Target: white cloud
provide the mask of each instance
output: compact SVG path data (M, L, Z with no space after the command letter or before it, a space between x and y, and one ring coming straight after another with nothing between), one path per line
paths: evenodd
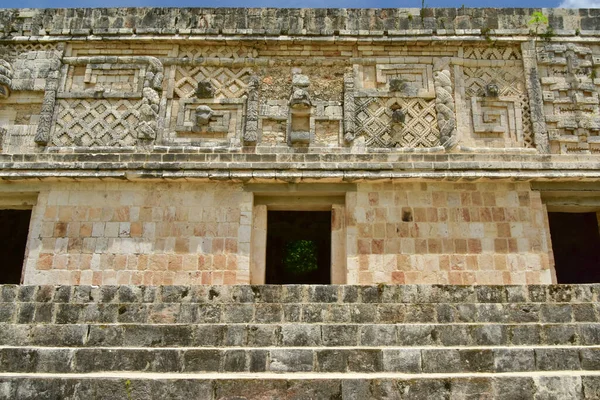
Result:
M563 0L558 7L561 8L600 8L600 0Z

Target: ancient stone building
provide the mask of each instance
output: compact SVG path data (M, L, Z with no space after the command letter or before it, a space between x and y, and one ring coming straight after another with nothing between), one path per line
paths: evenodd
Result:
M0 156L3 256L11 260L11 281L29 284L149 284L343 283L538 284L597 281L599 276L584 263L598 261L598 244L600 120L599 102L600 72L599 16L595 10L409 9L377 10L204 9L114 9L10 10L0 11ZM297 251L314 271L290 272L281 260ZM573 245L582 259L573 263Z
M323 400L569 400L600 399L600 284L553 284L599 282L600 140L600 10L462 9L316 10L280 9L124 9L0 10L0 400L80 399Z

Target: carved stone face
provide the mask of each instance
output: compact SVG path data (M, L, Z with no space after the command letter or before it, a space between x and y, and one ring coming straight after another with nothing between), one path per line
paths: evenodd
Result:
M210 81L199 81L198 84L197 88L195 93L197 98L213 98L215 93L215 90L212 85Z
M289 106L293 108L310 108L312 105L309 95L307 91L303 89L295 89L291 97L289 102Z
M213 111L209 106L205 105L199 105L195 110L196 125L199 126L203 126L208 125L213 114Z
M392 121L395 123L404 123L405 121L405 113L400 109L395 109L392 113Z
M491 97L497 97L499 94L499 89L498 85L494 83L491 83L486 86L486 96Z

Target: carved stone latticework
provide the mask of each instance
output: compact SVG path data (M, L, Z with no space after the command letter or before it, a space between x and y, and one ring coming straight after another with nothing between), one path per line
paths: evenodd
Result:
M137 135L136 130L142 118L141 110L144 105L142 100L84 99L59 99L56 125L53 135L51 145L59 147L68 146L81 146L85 147L106 146L132 146L136 144Z
M174 92L175 96L182 98L195 97L199 82L210 82L214 90L214 98L240 98L246 94L252 72L252 68L241 68L213 67L200 65L195 67L183 66L176 66Z
M600 110L599 106L600 78L596 77L600 69L600 46L584 46L571 43L565 44L547 44L539 46L537 50L537 61L539 66L545 117L552 152L564 154L573 153L600 153Z
M133 146L140 141L149 142L156 138L158 129L157 124L163 77L163 66L157 58L141 56L109 57L99 56L97 57L69 57L62 60L68 67L67 79L61 91L56 94L59 101L55 116L56 125L51 142L53 146Z
M440 146L439 133L436 118L435 102L430 100L382 97L357 98L355 102L356 128L357 135L364 135L366 146L380 148L398 147L403 148L424 148ZM395 104L403 111L405 118L404 123L394 123L393 118Z
M474 146L489 147L534 147L534 139L530 121L529 104L521 63L508 60L504 63L491 66L483 66L463 67L466 106L470 111L471 115L470 122L473 135L471 139Z

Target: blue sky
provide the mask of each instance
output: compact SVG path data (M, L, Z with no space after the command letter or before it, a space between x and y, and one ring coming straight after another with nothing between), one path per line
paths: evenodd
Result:
M412 7L417 8L421 6L421 0L400 1L388 0L288 0L284 2L280 0L155 0L22 0L18 1L12 0L0 0L0 8L9 8L13 7L28 8L85 7L215 7L304 7L355 8L401 8ZM565 7L600 8L600 0L505 0L501 2L490 0L425 0L428 7L481 7Z

